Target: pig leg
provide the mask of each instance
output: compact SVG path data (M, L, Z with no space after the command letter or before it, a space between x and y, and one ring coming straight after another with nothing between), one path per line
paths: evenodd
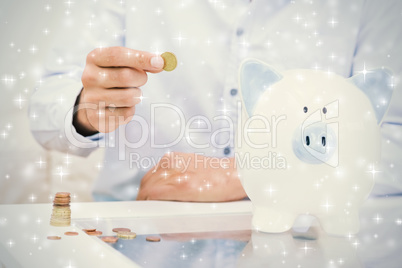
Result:
M290 229L292 226L296 217L296 216L292 214L285 211L281 211L270 208L258 206L254 206L252 224L253 228L259 231L264 232L277 233L284 232Z
M342 213L327 215L321 215L319 217L321 225L325 232L329 234L342 236L346 236L350 234L356 234L359 230L359 222L358 211L354 212L350 212L349 214Z

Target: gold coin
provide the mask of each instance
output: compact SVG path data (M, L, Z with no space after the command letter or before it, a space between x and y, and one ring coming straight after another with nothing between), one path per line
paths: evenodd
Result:
M136 237L136 233L132 232L126 232L122 231L124 232L117 232L117 237L125 239L134 239Z
M166 71L172 71L176 68L177 64L177 59L175 55L173 53L169 52L165 52L161 55L162 59L163 57L164 63L163 69Z

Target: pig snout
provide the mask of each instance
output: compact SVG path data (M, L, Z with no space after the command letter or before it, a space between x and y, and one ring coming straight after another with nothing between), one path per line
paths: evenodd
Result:
M298 158L304 162L312 164L319 164L328 161L333 155L335 151L337 144L335 131L328 124L321 122L316 122L309 124L304 124L295 130L293 141L293 150L295 154Z

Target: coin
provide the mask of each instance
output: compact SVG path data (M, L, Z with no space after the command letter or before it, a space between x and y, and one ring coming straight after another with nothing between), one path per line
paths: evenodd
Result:
M88 235L95 236L101 236L102 234L102 232L100 231L95 231L91 232L87 232Z
M62 238L59 236L47 236L47 239L52 240L59 240Z
M116 243L118 240L118 238L113 236L103 236L105 237L101 237L101 240L108 243Z
M113 228L112 231L117 233L118 232L130 232L132 231L128 228Z
M136 233L132 232L117 232L117 236L120 238L127 239L134 239L136 237Z
M83 229L81 230L87 233L88 232L92 232L96 231L96 228L89 228L87 229Z
M68 236L77 236L78 234L78 232L75 232L70 231L63 233Z
M165 52L161 55L162 59L163 57L164 63L163 69L166 71L172 71L176 68L177 64L177 59L175 55L173 53L169 52Z
M55 195L55 197L70 197L70 193L68 192L57 192Z
M161 241L160 237L154 236L148 236L147 238L146 236L146 241L153 242L160 242Z

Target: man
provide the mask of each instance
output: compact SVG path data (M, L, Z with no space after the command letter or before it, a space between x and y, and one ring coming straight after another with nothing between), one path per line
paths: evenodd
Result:
M194 201L226 201L243 199L246 195L237 176L234 160L234 137L237 122L239 96L237 76L239 64L246 58L257 58L280 70L300 68L319 69L348 77L356 73L383 66L393 69L396 82L402 70L400 48L402 44L401 23L401 3L397 1L380 2L359 0L343 2L287 1L283 0L269 1L247 0L225 1L129 1L125 4L107 0L94 3L89 18L90 26L77 25L62 36L60 43L52 53L47 78L32 98L31 110L39 115L39 121L31 125L36 139L47 148L87 155L98 146L105 146L105 166L94 188L95 200L119 200L148 199ZM399 194L402 188L401 167L395 163L402 154L402 119L401 91L399 86L394 89L393 101L382 126L383 142L382 170L374 194ZM173 72L162 72L163 61L158 55L165 51L175 52L179 65ZM222 164L211 166L221 159L228 159ZM61 105L57 101L58 97L65 100Z

